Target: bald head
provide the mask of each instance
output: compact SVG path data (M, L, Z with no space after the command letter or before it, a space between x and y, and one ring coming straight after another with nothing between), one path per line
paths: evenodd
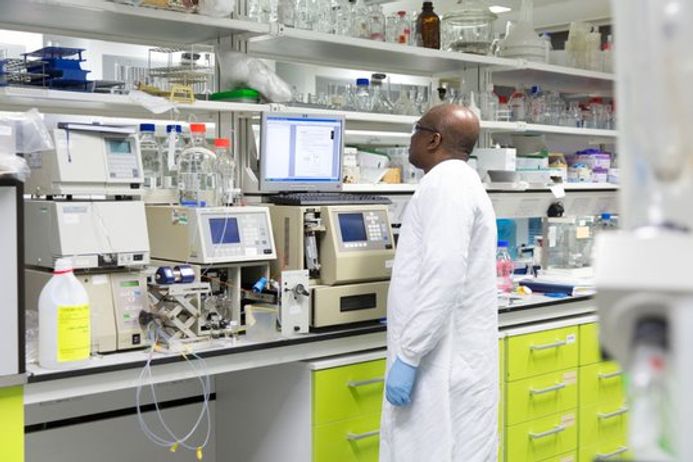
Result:
M451 104L445 104L434 107L421 117L411 141L409 159L412 164L427 171L442 161L450 159L459 159L467 161L476 144L479 136L480 127L478 119L472 111L465 107Z
M447 104L434 107L425 114L421 120L427 123L430 121L432 126L436 127L442 136L441 148L447 151L451 156L461 158L467 161L476 144L479 136L480 127L478 119L474 113L466 107L452 104Z

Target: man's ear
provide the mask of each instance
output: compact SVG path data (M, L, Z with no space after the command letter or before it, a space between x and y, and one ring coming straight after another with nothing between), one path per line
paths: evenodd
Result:
M440 146L442 142L442 136L438 133L432 133L429 141L427 146L429 151L433 151L437 150Z

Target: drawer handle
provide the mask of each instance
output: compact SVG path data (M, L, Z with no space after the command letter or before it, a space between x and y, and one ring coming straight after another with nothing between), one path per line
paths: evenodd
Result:
M347 382L347 386L350 388L356 388L373 384L382 383L384 383L384 378L374 378L372 379L360 381L351 381Z
M530 348L531 351L539 351L557 348L567 345L567 341L565 340L559 340L552 343L541 345L531 345Z
M538 389L530 388L530 394L533 395L539 395L548 393L560 390L566 387L565 383L562 382L555 385L546 388L540 389Z
M611 373L599 373L597 377L601 380L607 380L613 378L619 377L623 375L623 370L619 370Z
M349 441L357 441L377 436L380 434L380 430L375 430L373 431L367 432L359 434L349 433L347 434L346 439Z
M553 435L555 435L564 431L565 431L566 427L562 425L558 425L552 429L544 432L538 433L529 433L529 437L534 440L535 439L539 439Z
M604 420L619 416L625 414L629 411L629 407L622 407L622 408L613 412L609 413L598 413L598 418Z
M620 448L610 453L604 454L597 454L596 456L596 460L598 461L607 460L617 456L624 453L628 451L628 447L620 447Z

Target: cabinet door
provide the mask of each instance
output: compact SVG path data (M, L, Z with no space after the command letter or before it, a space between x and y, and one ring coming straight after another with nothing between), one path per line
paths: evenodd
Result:
M316 371L313 374L313 425L321 425L341 420L354 418L371 414L380 414L382 406L385 368L385 359Z
M577 368L565 371L551 373L507 384L507 425L511 426L578 407L578 375Z
M591 323L582 325L581 325L579 330L580 340L580 346L579 363L581 366L594 364L603 361L599 341L599 329L597 323Z
M599 453L607 454L626 446L627 438L627 430L628 408L622 405L615 405L597 405L584 408L580 410L580 420L579 424L580 432L580 445L586 447L595 446Z
M624 387L623 374L622 370L618 364L614 362L603 362L580 368L579 398L581 407L589 406L597 404L617 406L624 402L625 394Z
M379 436L380 414L374 414L361 417L314 427L314 441L313 462L377 462L379 454Z
M576 410L554 415L507 428L507 438L506 458L507 462L539 462L577 449L577 433Z
M578 326L572 326L567 328L551 330L510 337L508 339L507 377L508 381L513 381L558 371L576 368L578 364Z

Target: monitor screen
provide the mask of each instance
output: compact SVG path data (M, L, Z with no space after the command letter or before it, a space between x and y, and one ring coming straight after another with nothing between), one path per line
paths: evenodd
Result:
M240 238L237 218L210 218L209 220L211 236L213 244L233 244L240 243Z
M338 216L339 224L343 242L367 241L366 231L363 214L361 213L340 213Z
M262 120L260 161L261 167L261 189L268 192L283 191L327 191L341 189L343 137L344 118L340 116L265 113Z
M108 145L109 153L114 154L132 154L132 149L131 144L128 138L124 138L120 139L107 139L106 141Z

